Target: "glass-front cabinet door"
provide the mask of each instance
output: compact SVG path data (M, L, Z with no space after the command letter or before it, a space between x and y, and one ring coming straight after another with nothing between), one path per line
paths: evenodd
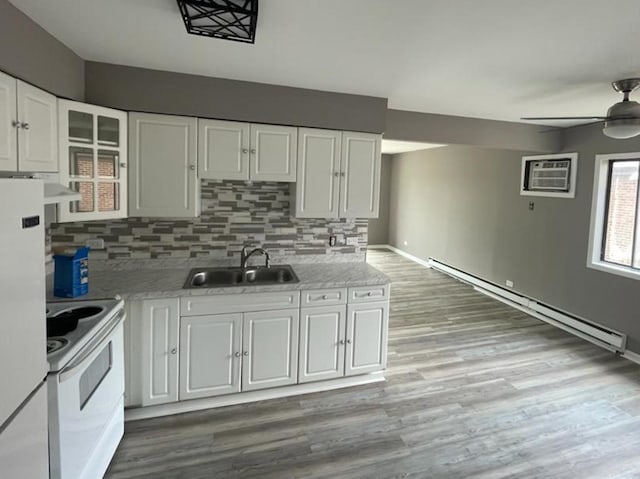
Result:
M127 216L127 177L126 173L127 161L127 116L126 112L67 100L59 100L58 108L59 120L59 140L60 176L62 182L81 194L81 199L67 204L59 204L58 221L63 222L123 218Z

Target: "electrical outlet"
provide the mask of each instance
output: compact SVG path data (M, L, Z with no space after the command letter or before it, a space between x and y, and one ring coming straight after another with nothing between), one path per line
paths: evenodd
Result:
M514 287L514 282L510 280L506 280L505 284L506 284L507 287L512 288Z
M348 245L357 246L358 244L358 238L356 237L347 237L346 240L346 244Z
M104 239L102 238L95 238L93 239L88 239L86 242L86 246L87 246L91 249L96 250L103 249L105 248Z
M335 235L331 235L330 237L329 235L329 246L333 247L336 246L336 237Z
M534 211L535 205L535 204L532 200L530 203L529 201L529 205L528 207L530 211Z

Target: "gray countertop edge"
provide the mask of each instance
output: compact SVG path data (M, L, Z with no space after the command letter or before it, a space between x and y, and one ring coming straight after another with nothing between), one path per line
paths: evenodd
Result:
M118 295L126 300L136 300L193 296L235 294L318 289L360 287L383 285L392 283L386 275L365 262L354 264L297 264L291 265L301 281L294 283L248 286L219 287L203 289L183 289L183 285L191 268L127 270L105 270L90 272L89 291L87 295L74 298L53 297L53 275L47 277L47 301L79 301L106 298Z

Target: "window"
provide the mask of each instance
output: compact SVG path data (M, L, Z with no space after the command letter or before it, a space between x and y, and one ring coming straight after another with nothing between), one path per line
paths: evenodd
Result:
M640 279L640 208L639 193L640 153L597 155L594 173L594 183L588 266L594 268L633 278Z

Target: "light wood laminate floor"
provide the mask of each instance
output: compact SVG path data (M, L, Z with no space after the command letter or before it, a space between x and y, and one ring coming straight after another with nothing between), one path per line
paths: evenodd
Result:
M108 478L367 478L519 478L624 479L640 477L640 366L493 300L440 273L418 265L386 250L369 251L369 262L393 278L387 382L365 386L127 423L125 436L107 473Z

